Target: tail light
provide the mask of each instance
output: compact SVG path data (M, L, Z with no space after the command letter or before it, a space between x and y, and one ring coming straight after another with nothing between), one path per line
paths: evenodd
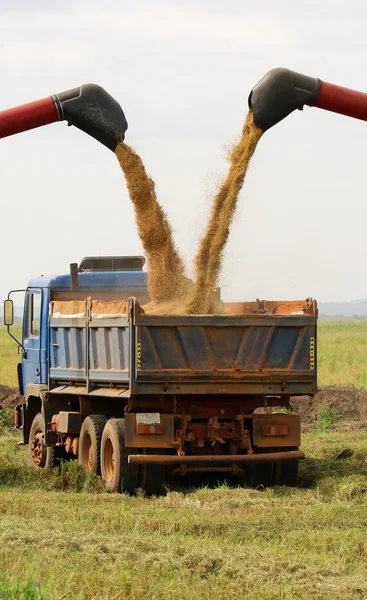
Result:
M289 432L288 426L286 425L265 425L267 426L263 426L263 435L266 436L287 436Z

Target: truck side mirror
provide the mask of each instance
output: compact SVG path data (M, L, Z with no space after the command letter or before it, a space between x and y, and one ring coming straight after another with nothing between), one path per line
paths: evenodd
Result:
M12 299L8 299L4 301L4 325L8 326L9 328L14 322L14 307Z

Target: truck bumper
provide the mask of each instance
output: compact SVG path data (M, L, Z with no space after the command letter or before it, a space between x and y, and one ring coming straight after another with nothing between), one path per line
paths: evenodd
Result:
M153 464L176 465L220 465L241 464L255 462L274 462L288 460L301 460L305 458L304 452L300 451L287 451L274 453L235 455L186 455L182 456L170 455L147 455L135 454L129 455L128 460L129 464Z

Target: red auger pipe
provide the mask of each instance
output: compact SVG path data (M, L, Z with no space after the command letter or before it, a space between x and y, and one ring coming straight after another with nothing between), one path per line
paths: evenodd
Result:
M318 99L314 106L322 109L337 113L357 119L367 121L367 94L362 92L357 91L325 82L322 83Z
M302 110L304 105L313 106L361 120L367 121L367 94L328 83L316 78L311 77L283 68L277 68L268 72L252 89L249 98L249 106L252 110L255 124L265 131L281 121L295 110Z
M2 138L53 123L59 120L56 107L52 97L47 97L42 99L6 110L0 112L0 138Z
M123 141L128 126L123 110L116 100L109 95L102 87L94 84L86 84L75 88L62 92L40 100L0 112L0 138L9 136L58 121L67 121L69 125L73 125L97 140L111 150L115 151L117 144Z

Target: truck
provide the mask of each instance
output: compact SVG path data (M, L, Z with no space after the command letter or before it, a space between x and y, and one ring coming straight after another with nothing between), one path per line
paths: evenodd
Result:
M147 315L142 307L149 299L143 257L86 257L66 275L31 279L25 291L24 316L20 345L19 386L25 402L16 407L16 422L22 429L23 443L28 445L29 463L37 469L51 469L70 456L77 459L86 473L94 472L101 475L107 490L131 493L140 487L148 494L159 493L167 477L195 472L218 472L231 474L252 486L295 483L299 460L305 456L300 449L300 417L290 412L290 396L314 394L317 388L316 373L317 306L314 300L287 302L222 303L218 315ZM10 292L4 307L5 323L10 327L13 320L13 303ZM269 412L275 406L282 407L281 411Z
M253 487L296 483L299 461L305 457L300 448L300 418L290 410L290 397L315 394L317 390L317 303L311 298L298 301L221 303L215 315L162 315L146 314L143 307L149 300L143 257L87 257L78 265L73 262L67 275L31 279L25 292L24 314L18 380L24 402L16 408L16 422L22 430L24 444L28 444L30 462L36 469L51 469L70 457L77 458L85 472L100 474L108 491L131 493L140 487L148 494L158 494L169 476L209 472L228 473ZM88 84L38 101L0 112L0 138L65 119L113 151L126 134L127 122L119 104L100 87ZM294 111L308 105L367 121L367 95L282 68L268 72L250 92L249 104L256 125L266 131ZM11 291L4 305L4 321L9 331L15 317Z

